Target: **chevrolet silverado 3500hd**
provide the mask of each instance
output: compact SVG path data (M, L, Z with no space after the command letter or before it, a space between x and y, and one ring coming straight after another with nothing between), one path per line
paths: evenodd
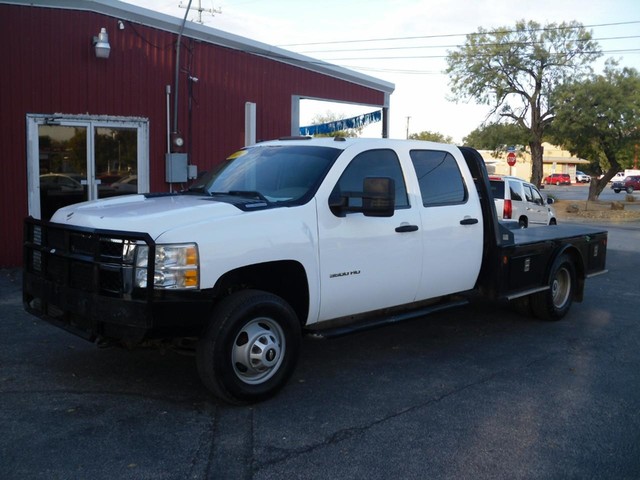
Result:
M91 341L122 343L129 346L191 339L196 346L196 365L202 381L217 397L232 403L256 402L271 396L286 384L296 366L303 332L329 336L418 316L468 301L473 296L514 301L541 319L562 319L574 301L582 301L585 279L605 271L607 232L574 224L510 231L498 222L485 165L479 153L473 149L429 142L380 139L328 139L292 138L256 144L234 153L213 173L182 193L140 194L71 205L58 210L50 221L25 219L24 268L24 304L27 311Z

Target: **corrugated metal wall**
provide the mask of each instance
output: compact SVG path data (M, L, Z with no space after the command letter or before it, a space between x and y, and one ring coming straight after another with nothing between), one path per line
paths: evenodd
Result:
M118 18L88 12L0 4L0 38L1 52L0 95L2 187L0 191L0 267L21 265L22 220L27 213L26 115L55 113L147 117L150 121L150 171L152 191L167 191L169 186L164 182L164 153L166 149L166 105L165 86L173 84L176 35L139 24L124 22L124 30L118 29ZM327 98L363 104L384 105L384 96L382 92L244 52L183 38L179 99L179 126L186 138L192 137L192 162L202 171L210 169L228 154L244 145L244 102L257 103L257 138L265 140L290 134L291 95ZM103 26L107 29L111 50L109 60L95 58L92 40ZM189 102L188 73L200 79L193 85L191 116L188 108Z

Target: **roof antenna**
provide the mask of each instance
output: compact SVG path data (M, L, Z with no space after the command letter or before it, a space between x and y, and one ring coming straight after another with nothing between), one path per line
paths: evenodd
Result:
M204 24L204 21L202 19L202 13L205 12L210 13L214 17L216 13L220 14L222 13L221 8L215 9L217 8L206 9L202 7L201 0L198 0L198 7L194 9L198 12L198 19L194 21L198 22L196 23ZM187 8L187 12L189 10L189 6L185 7L180 1L179 7L181 8Z

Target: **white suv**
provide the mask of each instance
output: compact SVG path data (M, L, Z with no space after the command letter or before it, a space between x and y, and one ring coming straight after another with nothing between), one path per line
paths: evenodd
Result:
M516 177L491 175L489 178L498 216L501 221L516 224L520 228L526 228L531 225L553 225L557 224L555 212L552 206L553 199L545 199L536 186Z
M588 175L581 171L576 171L576 181L579 183L590 183L592 177Z

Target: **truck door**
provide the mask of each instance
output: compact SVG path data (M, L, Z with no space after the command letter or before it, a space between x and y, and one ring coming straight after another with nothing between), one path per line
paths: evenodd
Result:
M424 267L417 294L417 300L433 298L474 288L481 267L483 248L483 231L482 212L477 192L470 174L465 164L461 170L454 156L450 152L442 151L412 149L410 155L419 185L422 201L420 210L422 226L421 230Z
M337 179L327 177L325 191L318 195L318 211L321 288L320 321L412 302L415 296L421 272L421 258L420 217L415 207L410 205L402 169L395 151L390 149L366 150L354 156ZM389 177L394 180L396 192L394 215L390 217L369 217L359 213L348 213L341 217L333 213L325 200L331 193L363 191L363 180L368 177Z

